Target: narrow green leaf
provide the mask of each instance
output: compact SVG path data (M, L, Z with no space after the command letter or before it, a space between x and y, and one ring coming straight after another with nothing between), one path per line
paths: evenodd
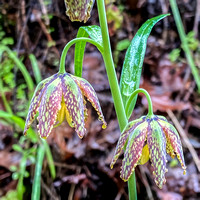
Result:
M6 46L2 45L0 45L0 50L2 51L6 51L9 57L14 61L16 65L23 75L28 87L30 93L29 95L31 98L32 94L32 93L34 89L34 84L32 79L23 63L21 61L15 54L11 49Z
M42 79L39 67L36 59L34 55L32 53L31 55L30 53L29 58L31 62L32 67L35 79L37 84L39 84L39 81L40 83Z
M32 189L31 200L40 200L41 183L41 175L43 163L44 156L45 150L44 146L42 144L38 147L37 154L37 159L35 169L33 185Z
M52 179L55 179L56 176L56 172L54 163L51 151L49 146L46 140L42 139L43 144L45 149L46 156L50 171L50 172Z
M22 147L17 144L13 144L12 148L13 148L14 151L17 151L23 153L23 151Z
M12 114L12 110L10 106L8 101L7 101L4 91L3 82L0 78L0 89L1 87L0 93L3 103L7 112Z
M78 32L77 34L77 38L82 37L89 37L93 40L99 44L99 47L97 45L98 50L102 53L103 45L101 32L101 28L99 26L93 25L91 26L84 26L80 27ZM87 42L77 42L75 46L74 60L75 70L75 75L81 77L82 75L82 66L84 54L86 43ZM102 48L99 48L100 46Z
M126 53L125 58L123 65L120 83L120 88L124 105L125 107L127 102L127 101L130 96L135 90L139 88L140 81L143 62L147 44L147 40L150 33L154 25L159 21L169 15L170 14L164 14L147 20L137 32L132 41ZM129 118L135 105L137 98L137 96L136 96L129 108L128 117Z

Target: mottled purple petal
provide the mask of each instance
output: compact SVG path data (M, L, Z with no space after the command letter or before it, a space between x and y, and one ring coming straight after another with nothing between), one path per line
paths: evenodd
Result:
M165 179L166 167L166 140L165 135L163 131L157 121L153 120L149 123L147 138L147 142L149 149L150 157L152 164L154 172L153 172L155 176L155 181L158 187L161 188L166 181Z
M83 99L84 111L84 121L86 122L88 118L88 111L86 105L87 102L86 101L83 95Z
M97 112L99 116L99 118L103 123L103 124L102 128L106 128L107 124L105 121L98 99L95 91L88 81L82 78L76 77L71 75L71 76L78 85L80 88L84 96L86 96L87 100L90 102Z
M66 9L66 13L69 17L71 21L78 21L83 22L81 21L87 22L90 16L90 12L91 12L93 6L94 0L65 0Z
M61 109L62 93L61 81L59 77L53 81L47 88L44 94L43 95L39 109L39 114L38 119L39 123L38 125L39 133L42 138L47 138L51 132L51 131L53 127L56 122L58 111Z
M143 122L143 123L137 126L134 130L129 137L125 152L123 161L122 162L121 174L121 178L125 181L127 181L130 177L134 170L137 165L138 162L141 157L142 153L142 148L143 150L145 140L147 135L147 130L148 124L147 122Z
M180 162L185 174L186 170L185 172L186 168L183 154L181 141L178 133L174 127L174 126L167 122L166 122L159 120L158 121L164 132L166 136L168 144L168 148L167 150L172 157L173 157L172 150L173 147L173 150L176 154L178 159ZM170 150L169 148L170 146Z
M63 95L67 110L68 110L74 124L75 128L75 130L80 138L84 138L82 137L84 136L86 131L85 127L84 116L84 107L82 93L75 81L72 79L70 75L66 74L62 79L62 83Z
M26 135L27 131L32 123L38 110L42 97L43 94L47 87L57 76L57 74L54 75L40 82L36 88L33 96L31 101L28 113L26 120L24 131L24 135Z
M129 135L133 132L136 127L144 121L141 117L140 119L135 120L130 122L131 123L128 123L123 132L122 132L117 144L114 155L112 161L110 165L111 170L112 169L118 158L127 140Z

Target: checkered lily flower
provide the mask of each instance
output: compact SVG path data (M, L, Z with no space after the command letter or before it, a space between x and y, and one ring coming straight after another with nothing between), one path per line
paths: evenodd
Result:
M110 165L112 169L120 154L125 146L124 158L122 162L121 173L121 177L124 181L128 180L138 164L143 164L150 158L153 168L153 173L155 176L155 182L160 189L166 181L165 176L166 171L167 173L166 164L167 161L166 156L167 152L173 159L176 155L180 162L185 174L186 172L186 168L183 155L181 142L178 134L176 130L171 124L167 122L166 118L159 116L154 115L150 117L146 115L142 117L129 123L125 128L121 135L116 148L114 156Z
M84 21L84 23L86 23L90 17L90 14L93 7L94 1L95 0L63 0L65 1L66 9L66 15L69 16L70 20L73 21L80 21L80 22Z
M85 121L87 118L87 112L85 96L89 102L90 102L97 112L99 116L99 119L103 122L102 128L106 128L106 124L99 102L96 94L92 86L86 80L82 78L76 77L67 73L61 74L58 73L40 82L36 89L31 102L24 130L25 136L27 132L34 119L37 112L39 112L38 121L39 121L38 126L39 135L43 138L47 138L51 132L54 127L60 125L65 118L69 125L74 128L80 138L84 136L86 131L85 126Z

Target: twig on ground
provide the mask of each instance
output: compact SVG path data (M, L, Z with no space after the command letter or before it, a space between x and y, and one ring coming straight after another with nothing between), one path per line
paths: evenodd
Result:
M59 198L54 195L51 190L45 183L41 177L41 185L47 193L51 198L51 199L55 200L59 200Z
M144 169L144 166L139 166L140 171L142 176L143 182L145 186L147 192L148 198L150 200L154 200L152 192L146 177Z
M48 26L50 25L50 20L49 19L47 10L45 5L43 1L44 0L39 0L39 1L41 8L42 13L44 17L45 24Z
M76 185L77 184L73 183L71 185L70 191L68 196L68 200L73 200L74 194L75 189ZM77 176L79 173L80 175L81 169L81 167L78 167L76 171Z
M200 1L198 0L196 2L197 6L196 4L196 10L194 24L193 30L195 34L196 38L198 35L198 27L200 19Z
M163 33L162 34L164 42L166 43L167 39L168 31L167 27L168 29L168 18L167 17L163 19L163 23L164 21L163 26ZM169 6L167 6L166 1L167 0L160 0L160 3L162 11L163 14L167 14L169 11Z

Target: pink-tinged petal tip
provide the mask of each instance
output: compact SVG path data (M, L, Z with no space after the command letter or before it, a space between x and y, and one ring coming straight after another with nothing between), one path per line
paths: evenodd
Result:
M136 120L135 120L129 123L125 128L120 137L118 141L114 155L110 165L111 170L112 169L117 160L121 153L127 140L129 135L133 132L136 127L143 122L143 119L141 118Z
M104 130L107 126L107 124L104 118L103 112L102 112L100 104L97 96L95 91L88 81L82 78L74 76L71 75L71 76L80 88L82 93L83 93L83 94L92 105L97 112L98 116L99 116L99 120L103 123L102 127Z
M174 127L174 126L169 123L166 121L158 120L158 122L162 128L165 134L167 140L167 144L168 148L167 149L167 154L168 152L173 159L175 156L176 155L184 171L183 173L185 174L186 172L186 167L183 154L182 146L180 138L178 133Z
M62 82L63 96L65 104L70 116L71 116L75 129L76 132L81 139L82 139L86 132L85 126L84 115L84 108L83 97L81 91L76 83L71 77L69 74L67 74L62 77Z
M125 181L127 181L128 180L135 169L136 166L141 157L142 153L142 152L146 138L147 133L148 123L146 122L144 122L142 123L136 127L129 137L128 140L127 146L125 151L124 158L122 162L121 172L120 173L120 177Z
M47 138L51 132L56 122L58 112L61 108L62 92L61 81L59 77L53 81L47 88L42 98L41 103L39 109L39 114L38 118L39 124L38 123L39 135L43 138Z
M149 148L150 158L153 168L153 173L155 176L155 181L156 185L160 188L164 185L166 181L165 176L166 170L167 172L166 165L166 139L163 131L155 119L150 122L149 129L147 136L147 143Z
M28 113L26 120L24 131L24 135L28 134L27 133L27 131L31 125L34 119L39 107L43 94L45 91L47 87L58 75L56 74L40 82L36 88L33 96L31 101Z

